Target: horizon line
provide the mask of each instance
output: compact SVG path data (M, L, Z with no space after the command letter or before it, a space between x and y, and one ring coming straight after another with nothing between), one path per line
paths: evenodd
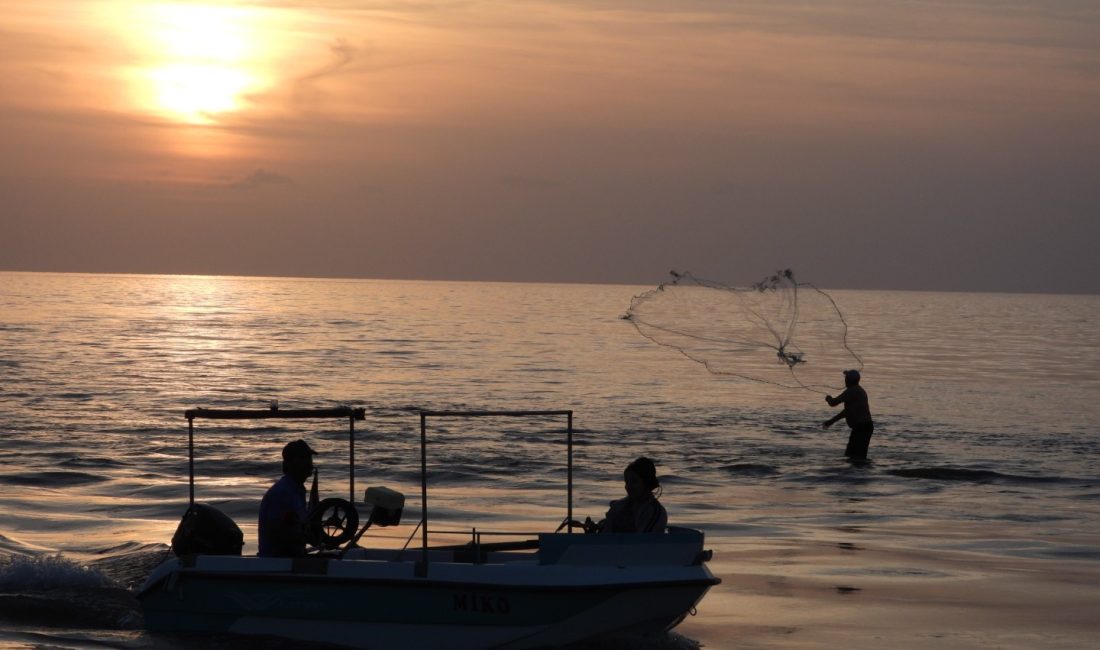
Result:
M656 287L664 282L651 283L618 281L534 280L502 279L441 278L344 276L330 275L307 276L291 275L195 273L169 272L99 271L69 271L6 269L0 268L0 274L25 274L91 276L100 275L109 276L180 277L240 279L270 279L303 281L420 282L548 285L607 286ZM1078 296L1100 296L1100 292L1095 293L1071 291L1059 292L1046 290L986 289L872 288L835 287L821 287L814 283L815 287L828 291L847 291L925 293L945 293L1023 295Z

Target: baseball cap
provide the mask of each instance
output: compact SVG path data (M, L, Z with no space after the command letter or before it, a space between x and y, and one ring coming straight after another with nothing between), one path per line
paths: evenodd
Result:
M299 439L286 444L282 451L282 457L285 461L291 458L300 458L318 454L303 440Z
M859 371L854 369L843 371L844 376L847 378L857 382L861 379L861 375Z

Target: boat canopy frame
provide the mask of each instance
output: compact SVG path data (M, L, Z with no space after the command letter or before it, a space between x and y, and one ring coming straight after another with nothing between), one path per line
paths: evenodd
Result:
M417 575L426 577L429 557L428 535L427 462L427 418L466 418L501 417L522 418L527 417L566 416L567 472L567 512L566 521L572 521L573 505L573 410L430 410L420 409L421 483L422 517L420 522L422 541L422 557L415 570ZM572 534L572 528L567 526L567 533Z
M217 409L201 408L187 409L184 414L188 422L189 503L195 505L194 446L194 419L222 420L315 419L328 419L347 418L349 426L349 502L355 504L355 421L365 421L365 408L345 406L326 408L300 409L280 409L275 405L267 409ZM420 523L422 539L422 560L418 564L416 573L426 575L428 563L428 513L427 484L428 480L427 463L427 418L489 418L566 417L567 470L566 521L571 521L573 517L573 410L436 410L420 409L421 487L422 514ZM574 533L569 527L567 533Z
M280 409L275 405L267 409L216 409L198 408L186 410L184 414L188 422L189 490L189 505L195 505L194 448L194 419L229 420L294 419L330 419L347 418L349 425L349 502L355 503L355 421L365 421L365 408L345 406L326 408L298 409Z

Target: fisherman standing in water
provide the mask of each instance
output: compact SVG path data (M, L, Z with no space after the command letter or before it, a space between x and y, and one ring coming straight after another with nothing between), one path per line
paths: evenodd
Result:
M844 370L846 390L837 397L827 395L825 399L830 406L844 405L843 409L835 416L823 422L822 426L826 429L843 417L851 430L845 454L848 458L856 460L865 460L874 428L870 412L867 393L859 384L861 376L858 370Z

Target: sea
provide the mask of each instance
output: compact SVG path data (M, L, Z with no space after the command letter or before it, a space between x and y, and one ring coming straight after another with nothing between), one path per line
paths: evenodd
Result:
M843 422L824 430L820 423L835 413L821 394L722 375L641 336L624 316L632 298L653 286L0 272L0 648L77 648L296 647L276 640L208 639L147 633L134 595L153 566L170 556L169 542L189 499L187 409L363 407L367 418L355 425L352 470L358 495L367 486L386 486L408 497L402 525L369 531L363 543L397 548L407 543L420 517L420 410L573 410L573 516L602 518L609 501L623 496L622 468L638 455L655 459L670 523L704 530L714 573L723 580L658 648L1084 648L1100 634L1100 295L828 290L848 324L848 345L859 355L876 427L867 463L848 462L843 453L848 433ZM566 432L562 417L428 421L429 509L434 540L468 540L470 532L552 532L566 515ZM321 497L349 495L348 421L195 422L195 497L228 513L245 532L245 553L255 553L258 500L279 475L283 443L301 437L316 449Z

